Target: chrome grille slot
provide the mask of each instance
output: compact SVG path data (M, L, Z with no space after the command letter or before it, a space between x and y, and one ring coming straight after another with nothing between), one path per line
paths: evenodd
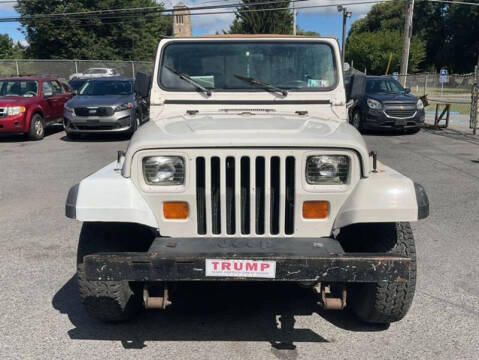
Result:
M257 235L261 236L276 235L290 235L294 234L296 170L296 158L292 156L236 156L226 155L209 157L203 156L197 157L194 162L196 185L196 226L198 235L217 235L238 236Z
M211 160L211 196L212 230L212 234L221 234L221 207L220 190L221 192L220 183L220 157L212 157Z

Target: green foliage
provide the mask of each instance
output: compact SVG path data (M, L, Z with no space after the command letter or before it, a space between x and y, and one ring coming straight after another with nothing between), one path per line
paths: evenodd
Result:
M229 33L234 34L291 34L293 29L293 15L291 9L289 9L289 1L285 1L280 3L255 5L248 5L251 3L257 3L259 0L242 0L243 5L241 5L235 14L235 18L230 28ZM274 8L286 8L288 9L273 11L260 11L244 12L244 10L263 9L271 9Z
M296 34L300 36L319 36L321 35L317 32L308 30L304 30L297 26L296 29L297 29Z
M26 38L30 45L27 50L26 56L31 58L54 59L100 59L123 60L151 60L154 56L157 44L161 36L170 35L172 30L171 17L161 16L157 14L152 15L141 15L119 18L101 19L93 15L88 18L81 19L63 18L59 20L46 19L42 20L22 20L25 30ZM125 8L148 7L159 5L153 0L77 0L73 1L59 0L19 0L16 9L23 17L33 15L55 13L76 12Z
M361 70L366 68L369 73L378 75L385 74L390 55L392 54L392 58L389 72L399 71L401 57L402 43L402 34L398 30L393 31L373 32L362 32L353 34L348 37L348 42L346 46L347 52L346 61L354 61L354 67ZM411 40L409 67L410 72L417 72L421 63L425 57L425 46L423 41L416 37Z
M410 68L408 72L423 70L437 70L446 66L450 72L463 73L472 72L479 53L479 7L460 5L454 5L442 3L433 3L425 1L416 1L414 10L413 27L413 41L418 38L424 43L426 55L422 64L416 64L416 70ZM362 33L376 33L385 36L391 31L403 32L405 13L405 0L392 0L394 1L374 5L366 17L355 22L350 29L349 37L356 37ZM364 62L356 56L363 56L357 52L353 58L347 46L346 51L346 58L354 61L355 67L358 62ZM411 50L411 57L416 56L415 51ZM364 51L364 57L369 54ZM348 39L348 45L352 42Z
M24 49L18 42L16 43L6 34L0 34L0 59L20 59L23 57Z

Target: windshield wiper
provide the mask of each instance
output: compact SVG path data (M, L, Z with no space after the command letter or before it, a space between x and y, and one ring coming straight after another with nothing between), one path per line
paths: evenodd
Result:
M164 65L164 67L175 74L181 79L187 82L199 90L200 90L208 95L206 96L211 96L211 91L191 78L188 74L183 73L167 65Z
M283 89L280 88L273 85L254 78L236 74L233 75L240 80L244 81L269 91L278 92L282 94L283 96L287 96L288 94L287 90Z

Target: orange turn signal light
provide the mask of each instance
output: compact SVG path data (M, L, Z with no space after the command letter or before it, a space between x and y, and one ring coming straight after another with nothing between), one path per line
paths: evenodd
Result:
M189 207L187 202L164 202L163 205L163 209L164 217L165 219L176 220L183 220L188 218L189 214Z
M325 201L305 201L303 204L303 210L302 208L303 218L306 219L324 219L328 217L329 213L329 202Z

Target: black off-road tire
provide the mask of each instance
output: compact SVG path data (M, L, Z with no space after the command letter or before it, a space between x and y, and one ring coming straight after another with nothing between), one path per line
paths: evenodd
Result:
M125 321L131 318L143 308L142 291L142 283L122 281L88 281L85 277L83 262L83 256L100 252L139 251L147 251L154 237L154 232L148 228L134 224L114 223L88 223L83 224L80 236L77 255L77 275L80 297L89 315L104 322L118 322Z
M32 116L30 123L30 127L27 135L30 140L34 140L34 141L43 139L45 134L45 123L41 115L37 113Z
M370 323L386 324L401 320L407 313L412 303L415 291L416 279L416 252L413 234L409 223L396 223L355 224L341 230L339 239L347 252L381 252L405 255L411 258L409 277L405 282L389 282L354 284L348 287L348 306L361 320Z

